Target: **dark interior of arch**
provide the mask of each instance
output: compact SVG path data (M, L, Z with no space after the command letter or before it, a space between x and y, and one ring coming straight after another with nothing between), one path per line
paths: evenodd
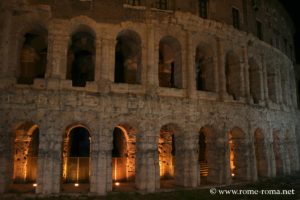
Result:
M199 156L198 160L201 162L202 160L203 162L206 161L206 139L205 135L203 131L200 131L198 144L199 146Z
M44 78L45 76L46 69L47 63L47 31L41 28L38 29L30 32L29 32L24 35L24 41L20 54L20 73L17 81L18 81L19 84L33 84L35 78Z
M176 88L180 88L182 87L181 82L181 54L180 45L178 41L174 38L170 36L166 36L160 40L159 47L159 64L158 62L159 67L158 72L159 70L159 86L162 87Z
M76 127L71 130L70 135L70 157L89 157L90 155L90 137L89 132L86 128L80 127Z
M123 132L120 128L116 127L113 132L113 142L112 157L116 158L118 157L122 157L126 156L126 140L125 136Z
M86 86L86 82L89 81L94 81L94 74L95 68L94 59L95 53L94 36L88 32L78 32L72 36L72 43L69 50L68 61L68 66L67 79L71 79L72 81L72 85L78 87L82 87Z
M117 43L115 49L115 83L120 83L137 84L141 82L140 78L141 68L141 41L138 35L134 32L129 30L125 30L120 33L117 38Z

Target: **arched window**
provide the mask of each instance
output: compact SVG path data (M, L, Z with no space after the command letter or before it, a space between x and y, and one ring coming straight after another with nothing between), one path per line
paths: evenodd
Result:
M159 86L161 87L178 88L182 88L182 79L181 58L181 48L179 42L174 38L170 36L166 36L160 40L159 47Z
M129 5L136 6L140 6L141 4L141 0L127 0L127 2Z
M72 80L72 85L78 87L85 87L87 81L94 81L95 61L95 41L94 36L90 33L86 31L79 31L72 35L72 39L68 54L68 64L67 77L65 78Z
M244 147L246 142L245 133L239 128L233 128L229 133L229 138L230 158L230 168L232 179L247 180L247 169L248 165L247 160L248 150Z
M117 42L115 52L115 83L123 83L134 84L141 83L141 57L142 53L141 48L142 50L140 37L136 32L129 30L125 30L121 32L120 32L117 37Z
M125 181L127 178L126 174L127 174L126 166L127 162L127 140L125 134L128 134L125 132L121 129L122 128L116 127L113 132L113 140L112 159L112 175L113 181L117 182L121 181Z
M199 16L205 19L208 17L208 0L199 0L198 3L198 8Z
M176 152L175 145L175 140L174 131L171 129L166 125L164 126L163 126L160 132L158 148L159 154L160 171L160 175L161 179L173 179L174 177L174 169Z
M114 186L118 186L119 182L124 182L131 183L135 181L136 163L136 136L137 130L129 124L120 124L114 128L113 133L113 138L112 161L112 179L114 182ZM134 184L129 184L132 185Z
M76 126L67 130L66 137L64 143L64 154L63 152L64 167L63 171L64 183L89 183L90 169L90 135L88 129L82 126Z
M23 124L17 129L16 134L15 142L14 169L14 183L35 183L37 178L37 173L38 165L37 165L39 145L39 129L37 125L28 122Z
M47 63L47 30L44 29L40 27L36 29L29 32L24 35L24 42L21 50L20 59L20 71L18 79L18 83L23 84L33 84L35 78L44 78L45 76L46 69Z
M156 0L156 2L155 6L157 9L166 10L168 9L168 0Z
M206 91L214 91L215 84L214 75L213 56L212 49L205 45L198 45L196 49L195 63L196 77L196 84L197 90Z

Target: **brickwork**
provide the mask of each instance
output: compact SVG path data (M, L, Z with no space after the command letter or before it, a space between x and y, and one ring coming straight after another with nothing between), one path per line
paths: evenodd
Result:
M34 0L21 2L5 1L0 7L4 12L0 12L0 25L4 27L0 31L0 90L0 193L8 192L15 182L15 176L21 171L26 170L25 157L19 158L19 155L28 153L23 149L30 144L30 128L39 127L39 147L35 193L44 194L54 194L62 192L64 171L64 159L68 146L64 145L70 127L85 127L90 134L89 193L103 195L113 190L114 180L114 173L112 152L113 148L113 133L116 126L124 129L127 151L125 164L128 181L134 183L137 189L148 192L155 192L161 188L162 162L169 167L165 171L175 184L184 187L196 187L203 184L200 174L199 151L199 132L203 129L206 139L206 156L208 168L207 181L217 184L230 183L243 180L254 181L261 177L271 177L281 174L288 174L299 171L299 162L300 114L297 108L296 82L291 78L294 71L293 56L244 31L251 28L243 21L242 30L237 30L230 26L230 18L223 12L218 13L223 5L212 1L209 5L211 19L206 20L194 15L198 12L186 3L170 4L170 10L160 10L151 8L151 2L147 0L145 5L137 6L124 5L121 1L61 1L45 1L43 5ZM17 80L21 72L20 56L25 34L40 26L48 31L47 46L47 66L44 78L35 78L32 84L19 84ZM88 80L84 87L73 86L68 74L68 53L74 33L88 31L94 38L94 79ZM138 82L115 83L116 50L117 38L122 33L133 32L139 39ZM160 87L160 41L165 38L174 52L176 62L174 71L178 87ZM206 90L197 90L196 78L197 52L200 46L203 50L202 54L208 55L205 77L205 84L209 85ZM293 28L289 26L289 18L283 18L287 39L291 42ZM16 147L21 135L26 138L22 140L22 149ZM273 11L277 13L285 12L276 4ZM241 1L232 1L237 7L242 6ZM175 150L172 155L172 142L173 138ZM123 40L131 38L124 34ZM33 124L27 128L22 128L27 124ZM235 167L231 167L231 159Z

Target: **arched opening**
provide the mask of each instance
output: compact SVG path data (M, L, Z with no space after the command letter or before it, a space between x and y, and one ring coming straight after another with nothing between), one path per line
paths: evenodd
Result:
M277 103L277 86L276 84L277 80L277 76L276 69L270 65L268 65L267 68L267 80L268 94L269 100L273 101L271 102Z
M274 131L273 134L273 148L275 160L276 166L276 175L282 175L284 174L283 165L282 148L282 144L280 140L280 131Z
M136 134L137 130L131 126L127 124L123 124L115 127L113 133L113 138L112 161L112 174L113 186L115 190L121 190L125 188L127 190L135 188L134 183L135 179L135 175L136 145Z
M262 100L262 93L263 95L262 86L262 72L259 65L258 65L254 59L250 59L249 62L249 73L250 91L250 95L252 96L253 100L254 103L257 104Z
M112 160L112 166L113 166L112 170L113 176L113 181L116 182L114 183L123 181L123 182L127 180L127 171L126 167L127 159L127 140L125 135L126 133L120 128L116 127L113 132L113 141Z
M254 141L255 153L256 163L257 173L258 177L264 177L268 176L268 165L267 161L266 152L265 141L263 131L262 133L261 129L257 129L254 134Z
M158 65L159 77L159 86L161 87L178 88L182 88L182 79L181 58L181 49L180 44L177 39L174 38L170 36L165 36L160 40L159 45L159 61Z
M47 62L47 50L48 46L47 42L48 36L47 30L41 27L37 27L37 28L29 32L24 35L24 41L21 49L20 56L20 69L19 76L17 82L20 84L33 84L35 78L43 78L45 77Z
M85 31L90 28L84 27L72 35L71 42L68 53L67 78L68 80L72 80L72 86L77 87L85 87L88 80L89 81L94 81L95 67L95 40L94 35L90 33L92 31Z
M202 44L201 44L197 46L196 51L195 62L196 82L196 86L197 90L204 91L214 91L215 84L214 79L214 68L213 53L211 48L206 45Z
M115 49L115 83L119 83L136 84L141 83L141 60L142 52L141 41L140 37L136 32L129 30L124 30L118 34L117 39L117 43Z
M204 128L202 128L199 133L199 138L198 142L199 148L199 155L198 160L200 167L200 172L201 180L203 180L203 178L208 176L208 164L207 157L208 159L207 152L207 142L206 133Z
M242 76L242 74L240 60L239 56L234 53L231 51L227 53L226 58L225 67L226 83L226 87L227 93L232 96L233 96L234 100L238 100L241 97L243 97L241 85L242 81L241 82Z
M180 178L179 174L181 173L180 170L183 166L183 162L184 156L183 158L184 153L180 154L177 155L182 157L179 157L177 161L176 157L178 152L178 149L181 149L180 145L182 144L182 139L183 138L179 137L180 133L180 128L175 124L168 124L161 127L158 142L159 163L160 173L160 184L161 188L170 188L174 187L175 184L179 185L182 184Z
M63 191L70 192L89 191L90 171L90 147L91 139L89 131L86 127L81 125L76 125L78 126L73 126L67 129L64 140L63 163Z
M39 129L37 125L29 122L21 125L16 131L16 136L14 144L14 161L13 182L14 184L12 189L21 192L34 192L36 186L37 174L38 163L39 141Z
M247 148L248 148L246 143L245 134L240 128L233 128L229 133L229 138L230 162L230 168L231 176L233 180L247 180L247 176L248 158L248 152Z

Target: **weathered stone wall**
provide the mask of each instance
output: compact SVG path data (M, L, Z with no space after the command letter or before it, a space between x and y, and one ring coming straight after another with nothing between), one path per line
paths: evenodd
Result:
M167 11L152 10L143 12L145 20L124 21L118 16L124 8L121 4L110 1L103 4L109 8L116 7L116 20L111 16L110 21L99 21L87 11L77 11L57 11L55 6L35 5L9 8L6 14L7 20L0 22L5 24L0 35L1 68L0 95L0 192L6 192L13 183L16 131L20 125L29 122L38 125L40 136L37 185L36 192L44 194L59 193L62 187L63 144L65 131L70 126L82 124L89 130L91 138L90 193L103 194L112 190L112 151L113 131L116 126L121 126L126 129L129 139L127 144L131 150L129 164L135 161L134 168L130 169L137 188L149 192L153 192L160 188L159 137L160 130L163 126L171 124L176 127L175 136L176 159L174 163L176 184L189 187L195 187L201 184L198 156L199 147L198 142L200 128L211 127L207 133L208 180L215 183L230 183L236 179L231 178L229 135L234 130L241 130L235 136L234 144L237 152L241 150L245 156L245 163L241 162L241 154L236 155L241 179L248 180L256 180L262 174L267 177L275 176L280 169L284 175L299 170L299 141L299 112L297 112L296 85L290 77L294 70L292 60L279 50L249 34L232 28L231 26L210 20L205 20L186 12L176 12L171 14ZM66 79L67 69L67 54L72 34L81 29L82 25L89 27L95 36L95 73L94 81L89 81L85 87L73 87L71 81ZM48 30L48 61L45 79L35 79L32 85L17 84L16 80L20 72L19 57L24 34L38 25ZM120 32L128 29L133 30L141 37L141 84L114 84L115 45L117 36ZM159 87L158 74L159 50L159 41L165 36L171 36L177 40L180 45L181 64L180 69L182 88L167 88ZM212 48L211 71L210 75L214 86L210 92L196 90L195 65L196 48L200 44L204 44ZM238 71L235 75L233 86L240 96L237 98L229 94L226 87L226 55L232 51L237 57L234 64ZM259 74L258 80L260 85L250 84L251 73L249 60L255 61ZM259 129L262 135L259 142L255 142L255 132ZM70 1L48 1L64 5ZM95 1L73 3L79 9L77 3L89 4ZM260 168L263 158L266 165L264 169ZM256 150L266 155L256 156ZM282 169L275 165L281 161ZM259 95L259 102L253 99ZM267 72L272 70L272 78ZM251 92L256 89L255 97ZM92 6L102 6L96 3ZM137 9L129 7L125 9Z

